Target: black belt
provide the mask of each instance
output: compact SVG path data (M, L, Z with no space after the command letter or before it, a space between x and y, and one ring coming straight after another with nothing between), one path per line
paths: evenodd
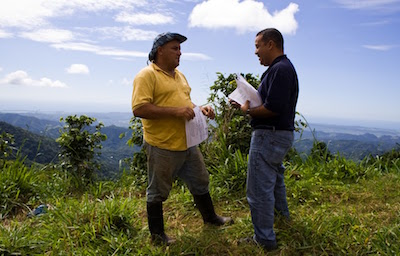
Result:
M258 125L254 127L253 126L253 130L261 129L270 130L274 131L277 130L275 126L263 125Z
M292 129L284 129L278 128L274 126L264 125L256 125L258 126L254 126L253 129L254 130L260 129L269 130L275 131L277 130L281 130L292 131Z

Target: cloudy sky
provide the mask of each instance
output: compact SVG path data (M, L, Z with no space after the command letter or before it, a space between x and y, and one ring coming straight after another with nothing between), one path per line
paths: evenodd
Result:
M186 76L192 88L192 99L197 105L206 103L210 87L217 77L216 72L227 74L240 72L260 75L267 68L260 65L254 53L254 40L256 32L267 27L277 27L285 36L285 52L295 65L300 79L300 95L297 110L310 120L330 120L343 119L400 122L400 63L400 0L330 0L322 1L213 0L204 1L196 0L84 0L1 0L0 5L0 111L28 111L123 112L129 112L133 78L138 71L145 66L152 41L157 34L167 31L177 32L189 37L183 45L180 69Z

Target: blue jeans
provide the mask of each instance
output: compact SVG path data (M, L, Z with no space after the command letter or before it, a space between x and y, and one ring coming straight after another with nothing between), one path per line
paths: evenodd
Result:
M294 137L293 131L271 130L258 129L253 131L251 140L247 178L247 199L250 207L252 220L255 234L254 239L262 245L271 246L276 244L276 237L273 229L275 208L281 215L289 218L289 213L286 196L286 190L284 180L284 173L285 169L282 163L285 156L292 145Z

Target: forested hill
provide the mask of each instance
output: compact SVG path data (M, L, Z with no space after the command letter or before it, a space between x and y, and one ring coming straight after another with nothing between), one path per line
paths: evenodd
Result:
M0 121L0 134L4 132L14 135L15 143L13 146L12 144L13 152L12 154L15 158L19 152L20 157L25 158L27 163L35 162L45 164L55 162L58 160L57 156L59 151L59 147L55 140L51 138L33 133L22 128L14 126L5 122Z
M380 155L393 149L398 149L400 146L400 133L389 130L378 130L369 128L355 127L351 130L348 129L344 131L343 130L329 130L327 126L321 127L316 125L316 131L305 130L302 134L296 134L296 140L294 144L296 151L308 153L312 147L314 140L325 142L331 154L339 154L344 157L356 161L361 160L370 155Z
M49 120L42 120L37 118L15 114L0 114L0 119L6 119L15 125L2 121L0 121L0 133L5 132L14 135L15 143L13 147L14 158L19 150L21 158L26 157L26 162L30 163L33 161L44 164L58 161L59 145L54 140L60 136L61 123ZM132 147L127 146L127 141L130 137L130 129L112 125L101 128L101 132L107 136L107 140L102 143L101 154L99 158L101 166L101 170L100 177L109 178L117 176L122 172L121 167L123 167L124 159L132 157L135 151L140 149L138 146ZM127 134L124 138L120 139L120 134Z
M53 120L41 119L31 116L12 113L0 113L0 121L3 121L14 126L19 127L31 132L49 137L56 138L59 136L59 128L63 127L59 121Z

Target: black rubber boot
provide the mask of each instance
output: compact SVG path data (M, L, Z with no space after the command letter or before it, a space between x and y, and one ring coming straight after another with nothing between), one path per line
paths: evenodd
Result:
M233 223L233 219L229 217L224 217L216 215L212 201L212 200L209 193L207 193L203 195L193 195L195 203L197 206L203 218L204 223L219 226L226 224L226 223L231 224Z
M154 202L150 203L147 203L147 208L148 224L151 235L151 238L152 242L158 245L163 245L161 244L169 245L175 242L175 239L169 237L165 234L164 229L163 215L162 202Z

